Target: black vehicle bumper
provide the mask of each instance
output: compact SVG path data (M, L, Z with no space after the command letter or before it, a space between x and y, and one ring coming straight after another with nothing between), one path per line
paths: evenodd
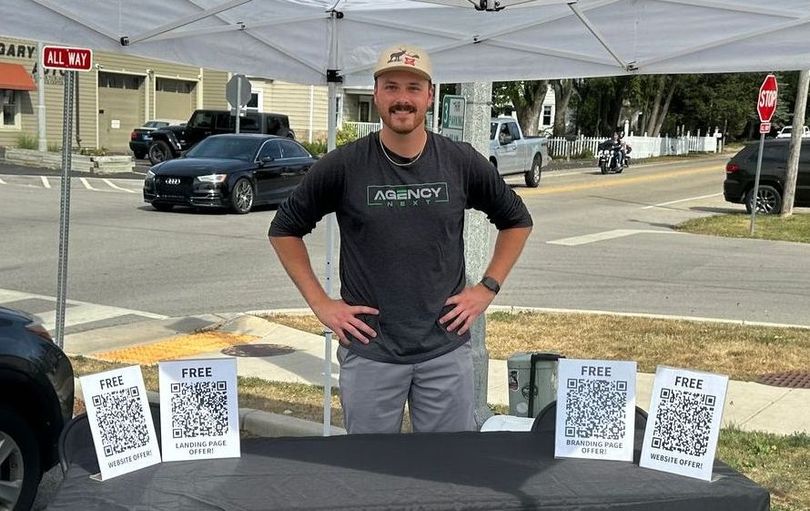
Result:
M745 187L742 182L732 179L727 178L723 184L724 199L728 202L735 203L744 203Z
M135 153L147 153L148 149L149 143L148 141L129 141L129 149Z
M152 189L145 187L143 191L144 202L150 203L154 202L184 206L221 208L230 206L230 198L217 189L202 193L194 193L190 195L158 194Z

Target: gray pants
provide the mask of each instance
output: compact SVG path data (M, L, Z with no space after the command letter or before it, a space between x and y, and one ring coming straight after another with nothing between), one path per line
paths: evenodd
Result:
M405 402L408 401L412 425L415 432L439 432L472 431L477 429L474 417L472 345L468 342L451 352L424 362L413 364L397 364L378 362L360 357L342 346L338 348L338 358L341 366L339 380L345 427L349 433L400 433Z

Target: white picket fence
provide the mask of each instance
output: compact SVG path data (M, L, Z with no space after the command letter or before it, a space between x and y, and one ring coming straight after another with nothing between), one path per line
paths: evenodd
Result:
M630 135L623 140L632 147L631 156L636 159L640 159L659 156L682 155L692 152L718 152L717 139L713 136L693 136L671 137L667 136L655 137L636 136ZM547 139L548 152L554 159L574 159L586 157L595 157L598 150L598 145L607 139L602 137L587 137L581 136L572 140L560 137ZM380 129L380 123L343 121L344 126L354 127L358 137L362 137Z
M718 152L717 139L713 136L654 137L634 136L624 137L625 142L632 147L632 158L639 159L659 156L682 155L692 152ZM560 159L582 158L596 155L600 143L606 140L606 138L596 137L579 137L572 140L561 138L548 138L548 152L553 158Z

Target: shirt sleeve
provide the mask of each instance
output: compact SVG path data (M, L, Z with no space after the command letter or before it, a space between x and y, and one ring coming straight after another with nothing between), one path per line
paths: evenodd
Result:
M466 207L482 211L486 214L490 222L494 224L498 230L521 227L531 227L533 223L531 216L521 198L504 180L498 173L496 168L483 156L471 146L467 145L469 158L468 167L469 171L468 178L467 203Z
M336 211L344 188L344 170L342 150L333 150L313 165L293 192L279 207L269 227L268 236L273 237L283 237L287 236L302 237L311 232L319 221L327 214Z

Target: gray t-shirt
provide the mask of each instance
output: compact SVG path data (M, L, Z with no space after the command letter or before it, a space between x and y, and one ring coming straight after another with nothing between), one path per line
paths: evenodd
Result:
M429 133L427 144L421 156L410 166L393 166L382 152L378 133L374 133L329 153L313 166L293 193L279 208L269 230L269 235L304 237L326 213L335 212L340 230L340 273L342 298L350 305L364 305L377 308L381 314L359 316L378 333L367 346L354 340L349 349L364 358L390 363L417 363L448 353L469 340L469 333L448 332L438 321L451 307L444 307L445 300L465 288L465 272L463 230L465 209L474 208L483 211L498 229L532 226L532 220L520 197L508 186L489 162L468 144L455 142L440 135Z

